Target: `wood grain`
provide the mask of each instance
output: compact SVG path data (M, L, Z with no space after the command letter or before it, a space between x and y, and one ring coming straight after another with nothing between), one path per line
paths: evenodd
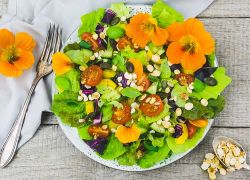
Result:
M187 179L198 180L207 178L207 174L200 169L200 164L204 157L205 153L212 152L211 142L215 134L218 135L223 135L231 137L242 143L248 152L248 160L250 160L250 142L246 137L250 137L250 127L244 130L232 128L213 128L203 142L191 153L187 156L168 166L156 170L144 172L126 172L112 169L104 166L88 158L75 148L73 146L66 138L63 134L59 126L55 125L56 126L44 126L40 128L35 137L24 146L21 149L18 153L14 161L5 169L0 171L0 179L4 180L7 179L99 179L110 179L110 177L114 177L116 179ZM250 175L250 171L239 171L223 177L221 175L219 179L246 179Z

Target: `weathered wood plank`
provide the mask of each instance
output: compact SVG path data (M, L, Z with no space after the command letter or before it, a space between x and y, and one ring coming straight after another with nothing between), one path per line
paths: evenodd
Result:
M250 128L245 129L217 128L213 128L209 133L205 140L191 153L185 157L169 166L164 167L153 171L141 172L125 172L112 169L104 166L91 160L85 156L72 145L66 138L58 126L42 126L34 138L25 145L18 153L14 161L6 169L0 170L0 179L78 179L110 179L110 177L115 177L115 179L193 179L204 179L208 176L200 168L200 164L205 154L212 151L211 143L214 136L223 135L231 137L241 142L248 152L248 160L250 160L250 142L246 137L250 137ZM240 171L221 178L218 179L247 179L250 175L250 171Z
M226 67L229 75L232 77L233 81L231 85L227 89L224 94L227 100L225 109L217 119L215 123L216 126L221 126L250 127L250 121L248 121L249 117L248 112L250 112L250 98L249 94L250 90L250 65L249 61L250 53L250 37L249 33L250 27L250 18L243 19L233 18L228 19L214 18L215 19L202 18L202 20L205 24L208 30L211 32L217 43L217 55L220 65ZM57 123L54 117L50 117L50 121L44 121L47 123L55 124Z
M199 15L199 17L210 17L208 18L217 17L250 17L250 10L249 12L250 1L248 0L236 0L238 1L232 0L215 0L211 6L209 8Z

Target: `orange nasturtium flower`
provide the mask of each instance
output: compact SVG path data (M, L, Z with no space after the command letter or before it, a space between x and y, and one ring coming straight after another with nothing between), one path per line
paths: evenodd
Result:
M139 13L131 18L130 22L126 27L126 33L128 37L132 38L132 42L143 48L147 45L148 42L152 41L155 45L160 46L165 44L169 36L167 29L162 28L157 25L157 21L148 14Z
M195 18L188 18L185 22L181 23L177 22L173 24L168 27L169 35L170 35L168 40L171 42L168 48L166 53L169 61L173 64L177 64L181 63L182 66L185 70L193 72L197 70L203 66L206 62L205 55L211 54L215 49L215 42L210 33L206 31L202 22Z
M65 54L61 52L58 52L53 55L52 56L52 65L53 71L54 71L56 75L61 75L69 71L73 68L73 63L69 57Z
M34 57L32 53L33 50L36 44L34 39L27 33L23 32L20 32L15 35L13 33L6 29L0 29L0 73L8 77L19 77L22 73L22 71L28 69L33 65L34 61Z

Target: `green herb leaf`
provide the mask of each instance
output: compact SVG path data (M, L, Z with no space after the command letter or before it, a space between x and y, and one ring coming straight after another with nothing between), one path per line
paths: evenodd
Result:
M127 88L123 88L121 91L121 94L124 96L131 98L135 98L141 95L140 91L134 88L130 87L125 87Z
M116 135L112 134L109 140L109 142L105 150L104 151L103 155L101 155L101 157L108 160L112 160L120 156L126 152L127 150L123 145L123 144L119 142L119 140L114 136Z
M167 59L163 59L161 64L160 69L161 75L160 76L162 79L166 79L170 77L171 75L171 70L168 64Z
M78 36L81 37L81 36L84 32L88 32L93 33L95 30L97 25L102 19L104 15L105 11L105 9L101 8L97 9L97 10L84 15L81 18L82 24L78 31Z
M77 127L78 133L81 139L86 140L91 140L94 138L88 133L88 129L90 125L86 125L86 126L78 128Z
M151 167L160 161L164 160L165 159L169 156L170 150L170 149L166 143L165 144L163 147L159 148L159 150L157 152L153 151L151 151L147 153L140 159L138 165L139 163L139 166L143 168L147 168Z
M198 93L199 94L201 98L209 99L214 98L212 99L217 99L218 97L225 88L231 83L232 79L228 76L225 73L225 68L223 67L218 67L216 71L215 71L213 75L214 77L217 81L217 85L215 86L210 86L206 85L204 90Z
M131 145L128 147L128 151L121 156L118 157L117 160L120 165L124 165L131 166L136 164L137 160L136 155L136 151L138 148L140 144L140 141L136 141L138 142L135 142Z
M173 8L166 4L161 0L157 0L155 4L153 5L152 10L152 14L154 18L156 18L160 27L165 28L174 23L175 22L183 22L184 18L182 14L177 11Z
M129 9L126 5L125 7L125 4L121 2L122 3L112 3L111 6L111 10L115 12L116 13L118 17L122 17L124 16L128 18L130 16Z

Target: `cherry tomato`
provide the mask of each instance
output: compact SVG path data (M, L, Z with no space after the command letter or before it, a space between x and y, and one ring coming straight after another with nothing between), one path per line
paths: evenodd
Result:
M120 50L121 50L127 47L128 46L130 46L132 49L132 43L128 36L123 36L125 37L120 38L117 44L117 46L119 49Z
M186 123L188 130L188 138L191 139L195 134L197 129L198 128L188 122Z
M144 99L141 103L140 106L140 108L144 115L148 116L150 117L159 115L163 110L163 103L160 97L160 96L153 94L154 95L149 95L145 98Z
M110 132L108 127L106 126L108 125L97 124L99 125L92 125L88 128L88 132L90 135L95 137L96 138L104 138L108 137Z
M149 88L150 84L150 82L146 74L143 74L142 76L137 83L138 86L142 86L143 88L143 92L144 92Z
M188 74L181 73L177 75L176 74L175 78L179 83L179 84L183 86L187 86L193 82L194 81L194 77L192 75Z
M102 79L103 73L102 69L98 66L97 65L93 65L91 66L90 66L86 69L83 71L81 79L82 84L90 86L96 86Z
M131 108L127 103L123 103L122 102L123 108L119 108L121 109L114 107L113 110L112 121L117 124L123 124L127 122L131 119Z
M99 46L99 45L97 40L93 39L92 34L88 32L85 32L82 36L82 40L83 40L91 45L91 49L94 51L98 50Z

